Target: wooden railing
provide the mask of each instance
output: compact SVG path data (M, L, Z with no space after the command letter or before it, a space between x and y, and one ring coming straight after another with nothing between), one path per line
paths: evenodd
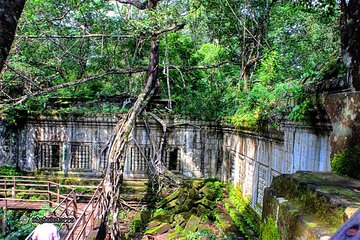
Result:
M94 229L99 227L99 224L95 224L95 220L98 220L99 223L104 220L103 212L104 213L103 209L106 203L104 197L103 180L98 186L91 199L83 210L83 212L76 220L76 221L67 235L64 239L66 240L70 240L87 239L88 236Z
M66 196L52 211L52 215L61 218L66 218L68 219L73 218L74 222L64 223L61 224L60 229L63 229L64 227L69 231L74 223L76 218L77 214L76 194L75 190L71 190ZM35 230L35 228L28 236L25 240L30 240ZM70 207L72 207L72 211L70 212L69 213Z
M74 219L74 221L70 223L61 224L62 230L68 232L66 239L85 239L89 232L86 232L86 226L90 225L89 230L94 230L94 220L102 217L99 214L104 211L100 211L102 195L102 182L96 186L89 186L67 185L45 180L39 180L38 178L29 176L0 176L0 195L4 195L0 199L0 201L5 202L5 209L8 207L10 202L38 202L47 203L52 208L53 216L61 218ZM82 198L91 198L91 199L79 215L77 199ZM93 195L89 195L76 192L76 188L96 189ZM42 199L30 199L23 198L24 194L33 195L43 196ZM74 231L80 228L80 224L84 224L80 230L80 235ZM33 233L32 233L25 239L30 239ZM100 179L89 179L98 181Z

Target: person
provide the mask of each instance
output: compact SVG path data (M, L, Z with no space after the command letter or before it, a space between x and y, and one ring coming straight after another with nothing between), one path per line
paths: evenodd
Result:
M35 229L32 236L32 240L60 240L60 236L57 228L54 224L50 223L43 223L39 225L38 225ZM47 212L45 216L48 217L52 216L51 215L51 212Z

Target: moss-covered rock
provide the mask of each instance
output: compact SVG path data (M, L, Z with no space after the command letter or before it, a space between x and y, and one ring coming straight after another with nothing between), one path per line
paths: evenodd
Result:
M206 183L204 187L202 187L199 191L199 193L203 194L204 196L205 197L210 200L214 200L216 197L216 190L213 186L213 183L209 182L207 183Z
M170 222L170 221L172 217L172 216L171 212L167 212L167 213L160 214L155 216L156 217L151 218L151 220L156 220L162 222Z
M194 232L196 231L201 220L200 218L195 215L191 215L191 216L187 223L186 222L185 231L189 231Z
M147 224L147 228L149 229L159 226L161 223L162 222L158 220L154 220L152 221Z
M137 212L134 216L134 218L132 222L132 224L134 228L135 232L136 231L142 230L141 229L143 226L143 219L142 214L141 212Z
M198 190L202 188L204 185L205 184L203 180L195 180L192 182L192 186L193 188Z
M186 220L182 214L177 214L176 216L175 214L174 220L178 225L184 227L186 223Z
M152 235L157 234L161 234L166 232L171 229L171 227L169 223L163 223L158 226L148 229L145 233L145 234Z

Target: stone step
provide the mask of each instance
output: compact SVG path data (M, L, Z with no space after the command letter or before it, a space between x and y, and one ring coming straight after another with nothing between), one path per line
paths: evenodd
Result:
M136 209L139 210L143 208L147 208L149 207L149 203L145 202L133 201L126 201L126 205L123 205L124 208L129 208L127 209L132 210Z
M305 212L302 205L298 202L287 199L283 196L278 194L273 188L268 188L265 190L266 202L272 205L271 208L275 210L275 216L272 216L277 224L277 225L281 239L307 239L312 240L325 239L329 239L337 229L337 227L332 225L320 218L313 214ZM264 216L269 216L266 212Z
M148 183L148 180L146 179L124 179L122 185L125 186L138 186L147 187Z
M313 214L334 226L340 227L360 206L360 181L336 175L333 173L307 172L298 172L294 174L285 174L274 178L271 187L276 193L276 194L300 203L305 211Z
M155 196L154 194L149 194L145 192L137 192L133 193L122 193L120 194L120 198L126 201L146 201L148 202L153 200Z
M121 188L121 192L124 193L134 193L138 192L139 193L141 192L146 193L148 192L148 188L145 186L122 186Z

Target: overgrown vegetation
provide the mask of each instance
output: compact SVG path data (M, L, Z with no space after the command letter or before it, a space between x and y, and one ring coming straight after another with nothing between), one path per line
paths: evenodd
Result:
M69 82L94 77L92 81L60 89L29 99L6 113L9 123L15 123L19 116L44 114L51 115L71 114L82 116L97 113L124 113L129 108L107 102L107 97L126 94L133 98L140 92L144 74L140 71L127 75L114 73L101 75L112 70L146 66L148 43L141 35L153 28L158 29L174 21L185 23L185 30L178 32L170 32L160 37L161 67L165 68L159 74L162 97L174 100L176 104L171 106L170 113L208 120L224 120L232 124L254 126L265 121L278 122L285 119L296 121L310 121L316 113L314 106L318 104L312 93L306 92L304 85L315 84L321 80L341 76L344 72L338 59L339 45L338 23L339 11L336 1L321 2L312 5L307 2L279 1L252 1L248 2L231 0L226 1L216 0L207 1L185 0L175 4L166 1L160 2L156 12L147 11L143 13L125 4L93 1L85 2L74 1L59 6L57 2L28 0L17 33L17 37L2 75L1 96L4 110L13 100L33 92ZM188 67L204 66L220 64L218 68L187 71ZM168 65L177 67L166 71ZM187 12L182 17L179 12Z
M219 181L214 179L197 180L186 182L183 186L169 194L165 190L162 194L164 198L152 199L154 207L145 208L141 208L139 212L132 211L132 209L120 211L117 217L128 226L120 225L126 230L122 232L122 238L129 239L145 235L151 237L159 237L167 239L209 239L227 239L225 234L220 227L215 226L219 220L218 205L224 197L224 189L225 185Z
M250 199L243 199L240 189L236 189L231 185L227 186L229 198L230 202L224 202L225 206L231 217L237 226L247 239L251 239L255 238L259 236L260 230L260 218L258 214L252 209Z
M355 170L360 168L360 145L356 145L353 149L349 149L347 148L343 150L342 150L336 154L335 155L331 161L331 165L332 171L341 175L345 175L360 180L360 172Z
M6 219L5 234L0 236L0 239L2 240L25 239L31 232L36 226L37 224L31 222L31 219L37 217L41 217L45 216L45 213L50 210L48 208L44 208L44 209L37 211L29 211L11 210L7 210L5 214L3 209L0 209L0 216L1 220L6 215ZM19 219L27 219L27 221L22 221Z
M280 240L280 236L275 222L273 218L269 216L261 226L261 230L260 239L265 240Z
M8 166L1 166L0 169L0 175L11 176L17 176L21 175L21 173L16 167Z

